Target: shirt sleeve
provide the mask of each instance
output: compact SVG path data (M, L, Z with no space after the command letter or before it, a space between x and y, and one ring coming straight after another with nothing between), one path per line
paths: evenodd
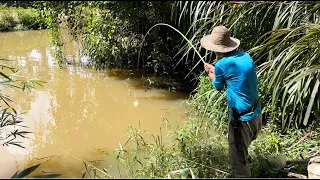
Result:
M225 82L223 70L218 66L216 64L215 69L215 78L212 82L212 85L219 91L223 90L225 86Z

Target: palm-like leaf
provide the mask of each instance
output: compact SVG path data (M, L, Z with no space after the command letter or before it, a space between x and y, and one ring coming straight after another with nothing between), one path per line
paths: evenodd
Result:
M263 54L272 51L267 59L269 59L268 63L261 64L259 74L267 73L269 77L265 81L266 89L266 93L271 95L273 111L275 111L275 107L280 106L282 110L282 127L290 126L293 122L297 126L302 125L307 125L311 113L320 110L315 110L316 106L313 104L318 104L319 99L317 97L319 84L317 77L320 69L318 60L320 57L320 29L316 24L306 23L296 28L285 31L279 31L274 33L275 38L271 38L253 50L255 56ZM278 33L282 35L277 36Z

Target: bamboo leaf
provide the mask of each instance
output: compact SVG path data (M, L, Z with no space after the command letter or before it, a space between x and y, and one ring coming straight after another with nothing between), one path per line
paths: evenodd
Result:
M11 80L11 78L2 72L0 70L0 75L5 78L9 80Z
M30 178L55 178L61 176L61 174L50 174L46 175L33 176Z
M19 173L15 173L11 178L23 178L25 177L37 169L41 164L36 164L38 165L35 165L24 170Z

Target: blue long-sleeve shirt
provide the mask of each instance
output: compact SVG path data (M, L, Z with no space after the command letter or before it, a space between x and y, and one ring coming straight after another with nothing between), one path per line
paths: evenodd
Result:
M252 59L249 54L241 51L232 51L234 52L227 53L224 58L218 61L215 66L215 80L211 82L213 86L219 91L223 90L224 88L228 89L226 91L229 108L230 110L229 119L232 119L231 108L234 107L240 112L247 111L258 99L258 86L257 77L255 69L255 65ZM261 105L259 104L255 111L244 115L239 118L243 121L247 121L252 119L258 116L261 112Z

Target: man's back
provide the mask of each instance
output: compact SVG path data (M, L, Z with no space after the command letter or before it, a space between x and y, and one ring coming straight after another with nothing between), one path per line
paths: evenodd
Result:
M258 100L257 77L255 69L255 65L252 59L249 54L241 51L234 51L225 55L225 57L220 60L216 63L215 70L216 79L212 83L218 90L222 90L226 85L227 91L226 90L228 100L229 108L235 107L239 112L243 112L247 110ZM249 113L241 117L241 120L245 121L250 120L256 117L260 114L261 110L261 106L259 105L254 112ZM230 120L232 117L230 113Z

